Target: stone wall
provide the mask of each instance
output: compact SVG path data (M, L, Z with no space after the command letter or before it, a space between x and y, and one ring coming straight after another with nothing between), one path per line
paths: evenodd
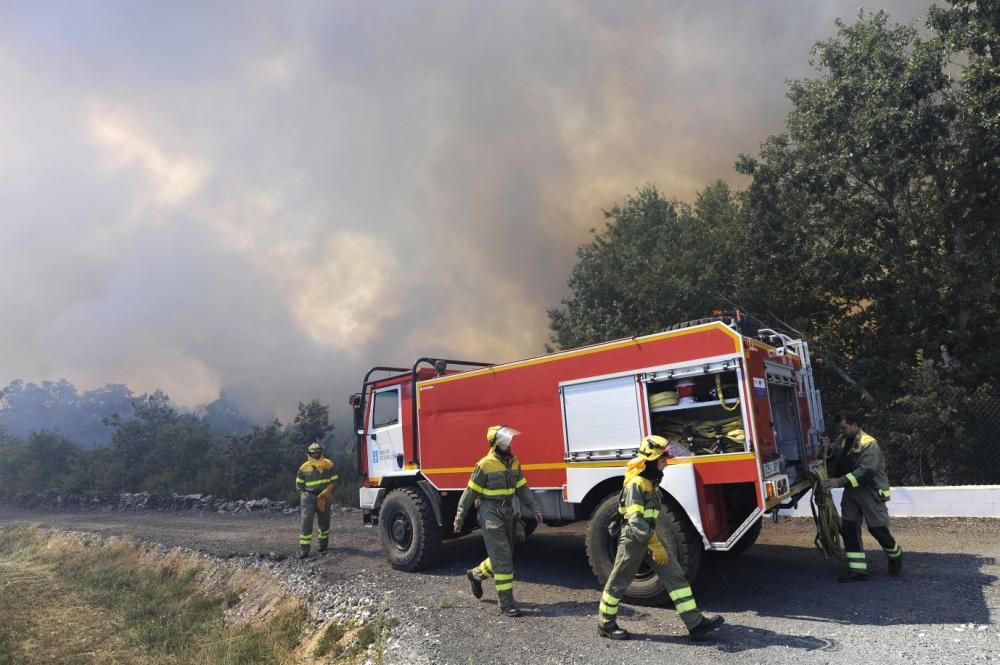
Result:
M246 500L229 500L201 494L177 495L152 495L148 493L124 493L105 495L91 495L71 494L50 490L33 492L19 492L11 494L0 494L0 504L13 507L26 508L91 511L128 511L149 510L163 512L177 512L200 511L239 513L244 512L290 512L297 510L284 501L274 501L266 498Z

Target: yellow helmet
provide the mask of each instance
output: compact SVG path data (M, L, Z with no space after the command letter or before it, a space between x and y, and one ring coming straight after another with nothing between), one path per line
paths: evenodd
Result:
M639 449L639 455L648 461L654 461L666 454L668 442L664 437L656 435L651 435L644 438Z
M508 426L496 425L488 428L487 433L487 439L488 445L498 447L503 450L509 449L511 442L516 435L521 433L517 430Z

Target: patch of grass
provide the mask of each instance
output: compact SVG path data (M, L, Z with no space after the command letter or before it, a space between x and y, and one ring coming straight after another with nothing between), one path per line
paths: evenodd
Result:
M201 593L198 578L204 562L184 556L151 557L141 548L125 542L96 543L47 535L35 528L0 529L0 665L39 663L120 663L137 664L224 663L228 665L291 664L307 623L307 609L295 598L277 602L263 620L236 626L226 625L224 609L239 603L240 593L230 589L218 594Z
M116 543L101 547L81 548L74 556L46 557L56 574L81 593L91 602L121 617L126 639L137 646L166 654L180 653L188 650L214 628L218 628L222 618L223 596L200 594L197 583L198 568L191 564L157 565L144 560L141 548L126 543Z
M374 622L363 625L358 633L357 649L361 651L366 651L370 645L374 645L373 654L375 665L381 665L384 657L384 646L390 632L398 624L398 620L385 615L386 604L384 601L380 606Z
M342 623L336 622L328 625L318 643L315 654L317 656L325 656L329 655L336 657L342 654L346 648L340 643L348 631L347 627Z
M229 665L255 665L259 663L269 663L280 664L292 661L292 654L300 639L307 617L306 609L296 602L279 610L262 626L247 626L227 631L225 639L208 644L198 650L194 662L205 663L225 663Z
M244 571L232 572L215 567L205 559L177 552L155 553L127 541L65 536L34 527L0 528L0 665L62 664L185 665L192 662L231 665L290 665L307 660L356 665L367 656L381 665L389 633L399 622L387 616L384 602L371 622L362 625L334 623L323 628L322 636L311 633L307 610L301 600L283 596L271 580ZM226 622L227 610L238 609L241 602L247 603L253 618L243 616L241 624Z
M451 598L446 597L441 600L439 605L440 609L451 609L458 608L463 606L460 602L455 600Z

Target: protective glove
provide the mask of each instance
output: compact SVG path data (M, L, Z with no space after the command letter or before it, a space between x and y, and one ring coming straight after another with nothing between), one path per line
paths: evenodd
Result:
M841 478L830 478L822 480L822 485L824 488L829 490L842 487L847 483Z
M325 512L327 508L328 503L332 496L334 488L332 484L329 484L317 497L317 509L321 512Z
M659 565L665 565L668 561L668 554L663 544L660 540L658 536L654 533L651 537L648 544L649 551L655 563Z

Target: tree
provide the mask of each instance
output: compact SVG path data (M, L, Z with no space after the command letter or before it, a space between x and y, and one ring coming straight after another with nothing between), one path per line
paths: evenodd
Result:
M200 416L203 421L207 423L213 432L224 435L229 434L242 434L251 430L254 424L251 420L229 396L225 390L221 390L218 398L204 407Z
M552 344L561 348L654 331L679 320L704 316L720 297L790 334L807 338L817 356L817 375L829 410L863 405L880 430L895 477L950 483L971 476L993 442L975 420L983 415L997 423L995 377L1000 374L1000 354L994 340L1000 328L1000 76L1000 13L994 3L953 0L947 8L931 8L927 38L911 26L891 25L886 13L861 13L852 25L837 21L837 35L813 47L817 76L789 83L790 109L783 132L765 140L757 157L740 155L735 168L752 179L747 189L735 197L719 183L704 190L693 208L665 199L650 186L606 213L608 225L581 249L569 283L571 295L549 313ZM973 433L987 438L965 441Z
M329 407L321 404L318 399L314 399L304 405L301 401L298 405L298 412L293 421L290 434L290 444L300 452L312 442L323 442L334 429L329 420Z
M177 424L179 418L175 409L169 405L169 397L163 392L158 390L150 394L145 394L132 400L133 416L126 418L117 413L106 419L106 424L114 429L111 446L114 454L110 471L119 481L119 489L126 491L142 491L146 489L144 482L156 469L157 460L150 455L161 443L162 431Z
M718 181L701 192L693 206L665 199L655 187L647 186L606 212L607 225L599 232L593 230L593 240L577 250L578 261L569 280L571 294L559 307L548 310L552 344L558 348L567 348L622 337L655 332L680 321L709 315L713 307L721 304L718 292L731 291L736 264L733 255L734 226L738 218L738 203L726 184Z
M131 413L131 393L124 385L112 384L79 394L74 386L64 379L56 382L44 381L39 384L28 383L18 380L13 381L0 391L0 421L6 424L12 435L26 437L34 431L58 431L68 438L87 447L107 444L110 440L111 433L104 423L105 419L115 414L127 415Z
M754 178L743 199L747 230L740 298L761 312L772 313L804 332L846 365L846 370L885 407L893 401L901 388L899 366L912 364L917 353L964 370L955 379L972 386L994 375L1000 355L982 350L998 324L997 227L987 205L996 206L996 175L986 178L977 173L983 162L973 142L961 101L969 93L946 74L948 50L943 38L920 39L915 28L889 24L886 13L860 14L852 26L838 22L838 35L813 48L813 61L822 75L791 83L789 94L792 105L784 133L767 139L758 160L742 156L737 167ZM857 400L857 393L841 392L840 400ZM980 201L983 187L989 192L989 204Z
M228 437L225 455L229 496L233 498L277 497L295 498L294 477L297 466L295 459L290 458L290 448L285 430L278 419L267 425L254 427L248 434Z

